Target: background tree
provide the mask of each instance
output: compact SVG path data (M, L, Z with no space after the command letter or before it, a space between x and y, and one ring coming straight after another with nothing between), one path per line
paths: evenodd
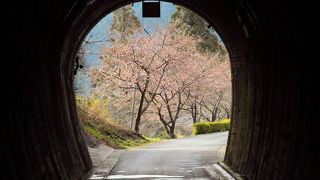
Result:
M76 57L74 71L74 79L75 77L74 89L77 94L88 95L89 95L89 90L87 89L90 89L88 85L89 83L88 71L89 69L88 65L85 59L87 55L86 51L86 47L84 43L80 48L78 53Z
M216 54L212 55L207 55L208 60L203 62L201 66L203 66L201 79L197 80L197 84L192 89L189 101L184 109L186 111L190 114L194 124L202 120L211 121L215 121L222 118L230 117L231 101L231 77L230 66L229 61L227 55L223 56Z
M226 52L225 48L220 44L218 39L214 32L214 30L208 28L208 23L195 13L190 10L180 6L176 6L176 11L172 14L170 22L174 27L175 29L175 33L187 33L187 35L196 36L200 37L202 39L201 40L198 45L199 50L203 52L207 51L211 53L215 53L219 52L224 55Z
M161 99L160 101L157 101L157 112L159 119L163 124L168 135L172 138L176 138L175 131L176 123L183 108L186 103L189 99L190 96L190 92L186 92L182 90L175 93L169 93L171 94L166 93L166 92L159 95Z
M112 43L119 42L126 42L128 38L136 33L136 32L142 30L141 25L138 19L135 15L135 11L133 10L131 6L125 6L113 12L113 18L110 30L110 36L109 38Z

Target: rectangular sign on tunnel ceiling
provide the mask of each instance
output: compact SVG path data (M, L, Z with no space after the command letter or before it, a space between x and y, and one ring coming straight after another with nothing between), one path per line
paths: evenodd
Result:
M160 17L160 1L143 1L142 4L142 16L145 18L155 18Z

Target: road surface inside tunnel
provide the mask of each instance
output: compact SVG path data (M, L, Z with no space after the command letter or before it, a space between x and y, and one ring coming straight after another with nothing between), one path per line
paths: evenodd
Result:
M219 172L217 173L216 165L217 161L221 161L223 157L225 147L227 143L228 132L218 132L220 133L215 133L195 136L165 141L129 150L125 152L110 173L107 179L230 179L228 178L220 178Z

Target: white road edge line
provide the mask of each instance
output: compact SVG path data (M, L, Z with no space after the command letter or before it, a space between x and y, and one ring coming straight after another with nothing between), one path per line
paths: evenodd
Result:
M236 180L230 175L222 168L217 164L212 165L226 178L229 180Z

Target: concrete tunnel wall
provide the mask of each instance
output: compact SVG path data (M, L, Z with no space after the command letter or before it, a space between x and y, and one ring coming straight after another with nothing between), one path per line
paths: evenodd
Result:
M233 78L233 99L232 126L229 137L226 155L224 162L232 169L247 179L311 179L316 177L317 166L313 162L319 159L317 144L319 122L315 112L318 107L315 99L319 98L318 91L312 85L316 80L316 71L307 67L302 56L303 40L302 15L298 13L298 5L286 0L271 1L267 0L256 1L250 0L172 0L178 4L182 4L198 13L213 25L224 41L230 54ZM12 61L8 62L12 68L12 74L6 79L7 89L6 95L7 103L8 125L1 129L1 169L5 171L4 179L86 179L92 166L76 115L72 81L73 64L76 51L85 35L95 23L108 12L129 2L125 0L52 0L15 2L10 13L11 41L13 50Z

